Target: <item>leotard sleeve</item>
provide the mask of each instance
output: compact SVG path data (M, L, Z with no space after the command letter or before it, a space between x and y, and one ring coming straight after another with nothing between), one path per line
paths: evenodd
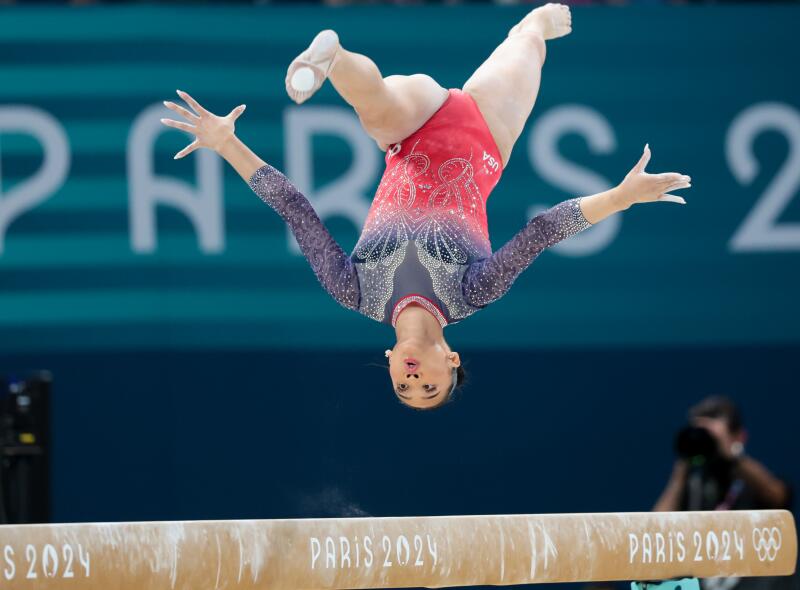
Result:
M585 218L580 207L580 198L575 198L563 202L543 212L535 217L507 243L490 257L471 264L464 275L462 286L465 299L471 306L482 307L494 302L505 294L519 275L526 269L545 248L553 245L585 229L591 225Z
M314 210L310 202L281 172L267 164L257 170L251 177L248 183L252 190L267 204L278 213L291 229L301 249L321 284L332 297L343 306L353 310L358 310L360 295L359 281L355 267L351 259L335 241Z

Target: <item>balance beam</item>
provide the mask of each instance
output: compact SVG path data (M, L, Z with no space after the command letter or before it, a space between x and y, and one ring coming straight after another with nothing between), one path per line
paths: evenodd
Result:
M789 575L794 572L797 555L797 539L794 521L789 511L765 511L467 516L390 518L113 523L0 526L0 589L140 590L180 589L191 590L298 590L497 585L550 582L579 582L625 580L654 580L685 577Z

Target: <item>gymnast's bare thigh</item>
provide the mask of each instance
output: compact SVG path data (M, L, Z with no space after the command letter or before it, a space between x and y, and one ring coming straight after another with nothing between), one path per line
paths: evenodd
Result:
M384 78L388 93L384 107L369 115L358 113L364 129L377 143L381 150L385 151L389 146L406 138L423 126L448 98L448 91L429 76L424 74L416 74L408 76L395 75Z

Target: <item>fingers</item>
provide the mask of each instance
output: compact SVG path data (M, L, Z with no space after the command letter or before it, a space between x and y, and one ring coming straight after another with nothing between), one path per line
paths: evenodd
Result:
M670 192L674 190L678 190L688 188L692 186L690 182L681 181L669 185L661 192Z
M194 151L200 147L198 139L194 141L182 150L177 153L174 157L174 159L179 159L185 156Z
M159 120L165 125L171 127L185 131L194 134L196 130L196 126L174 120L161 118L163 119Z
M690 177L681 175L670 175L682 179L667 186L663 191L664 194L660 195L656 200L658 201L671 202L682 204L686 204L686 201L680 196L669 194L671 191L683 189L691 187ZM682 180L684 179L690 179L688 180Z
M180 90L176 90L177 94L192 107L198 115L207 115L210 113L205 109L194 99L187 93Z
M642 155L640 159L634 167L634 171L638 173L644 171L649 161L651 156L651 152L648 144L646 144Z
M237 120L241 114L245 111L246 105L242 104L232 110L225 118L230 118L232 122Z
M194 122L198 121L199 117L190 111L179 105L173 102L169 101L163 101L163 104L168 108L174 111L188 120Z
M671 202L681 204L686 204L686 201L682 197L670 194L662 194L656 201L663 202Z
M691 182L691 176L685 175L678 173L660 173L662 174L652 175L655 176L658 183L663 185L667 185L681 183L687 183Z

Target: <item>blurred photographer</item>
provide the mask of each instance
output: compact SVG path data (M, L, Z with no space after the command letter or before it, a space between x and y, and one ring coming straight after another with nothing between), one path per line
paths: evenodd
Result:
M744 452L747 435L738 407L725 396L711 396L689 409L689 424L676 435L675 448L679 458L675 464L672 475L664 491L654 507L655 511L764 509L788 508L791 501L791 493L788 484L774 475L761 463Z
M676 460L670 480L654 507L655 511L716 510L788 509L791 503L791 490L788 484L774 475L760 462L745 453L747 434L738 407L725 396L711 396L689 409L689 424L678 432L675 441ZM737 578L713 578L701 580L702 587L706 590L783 590L798 588L798 577L783 577Z

